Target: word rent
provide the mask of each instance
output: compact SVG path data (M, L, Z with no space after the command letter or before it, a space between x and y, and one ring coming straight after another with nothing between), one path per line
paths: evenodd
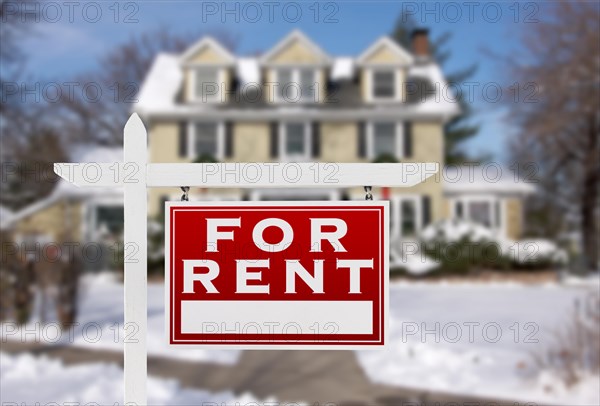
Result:
M279 218L265 218L257 223L252 230L252 241L257 248L265 253L265 258L235 259L236 294L270 294L270 287L269 283L261 283L263 271L285 272L285 294L296 294L296 283L298 278L316 294L324 293L324 263L327 259L312 259L312 269L307 269L297 258L284 259L284 269L271 269L272 264L268 254L276 252L285 252L294 242L294 230L288 222ZM324 244L329 244L334 252L348 252L342 242L348 231L347 223L343 219L335 218L308 218L310 225L310 241L309 252L323 252L322 248ZM183 259L183 286L182 293L197 293L199 281L205 292L215 294L220 293L213 282L222 273L218 261L207 259ZM220 241L235 241L235 229L243 227L242 218L206 218L206 253L219 252ZM366 259L333 259L336 269L349 271L349 279L348 294L361 294L361 270L366 269L373 269L373 258ZM277 228L282 236L280 242L268 243L264 238L265 230L271 227ZM198 272L199 268L206 272Z

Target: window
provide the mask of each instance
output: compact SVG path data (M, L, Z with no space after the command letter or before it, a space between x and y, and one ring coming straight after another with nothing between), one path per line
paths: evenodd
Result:
M122 233L123 229L123 221L124 217L123 206L103 205L98 205L95 210L95 216L96 224L95 231L116 235Z
M290 69L280 69L277 74L278 88L278 95L280 100L288 100L297 97L294 91L293 78L293 71Z
M373 152L372 157L376 159L384 154L396 155L396 124L392 122L393 123L373 123Z
M218 91L219 87L218 78L218 70L213 68L197 68L195 71L194 81L195 87L194 91L195 99L204 102L218 98Z
M416 201L414 200L401 200L400 204L401 216L401 235L406 237L407 236L414 236L417 231L417 224Z
M394 99L396 95L395 72L393 71L373 71L372 78L373 99Z
M503 215L502 200L491 197L481 196L466 196L454 200L454 218L461 219L476 223L493 230L497 230L503 232Z
M281 155L283 160L308 160L310 153L310 133L309 129L310 127L308 123L284 123L281 128L282 142L279 144L282 146Z
M486 227L491 228L493 223L492 222L492 210L491 203L487 201L470 201L469 204L469 214L471 221L480 224L484 225Z
M200 158L219 159L221 154L220 153L219 137L220 129L219 123L209 122L193 123L192 140L193 144L193 154L191 158L196 159Z
M316 81L315 78L315 70L303 69L300 72L300 79L299 81L302 101L316 101L315 96Z
M302 68L304 69L277 69L277 101L284 102L317 102L316 83L316 75L317 71L314 69Z
M418 195L396 195L391 197L390 207L392 212L390 229L393 236L402 237L415 237L422 228L423 227L421 214L422 215L423 210L422 203L422 197Z
M405 156L402 150L403 145L402 134L402 126L395 122L370 122L368 128L368 155L369 159L374 160L381 158L383 156L392 156L395 160Z

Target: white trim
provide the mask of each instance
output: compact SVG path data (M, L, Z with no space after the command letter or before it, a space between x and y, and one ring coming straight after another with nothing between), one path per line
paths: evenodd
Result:
M280 162L305 162L310 160L312 155L312 144L311 123L304 121L282 121L279 123L278 140L278 145L279 149L278 153ZM299 124L304 126L304 143L305 151L303 155L288 155L286 150L287 132L286 126L289 124Z
M377 40L364 51L357 59L357 65L367 66L374 65L365 61L369 58L369 56L382 47L388 47L401 58L406 60L404 62L400 62L383 64L375 64L378 66L382 65L397 66L403 66L410 65L414 63L414 58L411 54L389 37L385 36L381 37Z
M395 121L376 120L372 120L367 122L366 126L367 144L367 156L370 161L377 158L375 155L375 143L374 124L379 123L391 123L395 124L395 147L394 156L399 160L405 157L404 150L404 145L403 135L404 129L403 122Z
M199 65L201 66L196 66L187 68L189 73L187 83L187 93L189 96L189 102L203 103L210 104L221 103L225 101L224 97L226 84L225 81L225 69L213 66ZM216 71L217 80L216 84L218 92L203 100L203 96L196 93L196 77L198 69L208 70L212 70Z
M317 66L330 65L332 62L331 57L327 54L315 43L311 40L302 32L296 29L281 40L270 50L261 57L259 61L260 65L282 65L270 61L270 59L284 49L290 43L297 40L307 45L317 56L323 60L321 63L297 63L293 66L303 65L310 66Z
M200 65L204 66L217 65L230 65L234 64L236 59L234 55L231 53L215 39L211 37L207 36L207 37L202 38L186 50L181 56L179 60L180 64L184 65L188 64L188 59L193 56L197 53L203 48L208 47L215 49L227 62L214 64L210 63L204 64L198 64L194 63L189 65Z
M217 149L216 153L214 157L217 161L221 161L224 157L225 143L225 126L223 121L213 120L193 120L188 122L187 126L188 126L187 130L188 144L187 148L188 156L187 158L191 160L198 158L195 148L196 144L196 135L195 131L196 127L196 124L204 123L217 124Z

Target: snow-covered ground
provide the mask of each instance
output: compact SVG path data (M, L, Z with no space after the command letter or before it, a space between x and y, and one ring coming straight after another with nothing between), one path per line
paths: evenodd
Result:
M541 286L525 286L512 283L476 284L393 283L390 290L390 334L389 347L383 351L358 351L358 360L373 381L401 386L467 394L569 405L600 405L600 376L591 376L569 390L549 371L544 371L537 377L531 354L542 351L555 340L555 332L565 326L565 321L572 315L574 300L585 297L590 288L570 288L553 284Z
M124 327L124 302L123 285L115 280L110 273L103 273L96 275L87 275L82 282L80 311L76 326L62 333L58 330L58 323L51 322L46 325L40 323L38 318L33 317L30 323L23 328L13 331L14 326L2 324L2 339L42 342L46 344L55 345L71 344L90 349L105 349L122 351L124 339L135 339L137 332L133 326ZM207 350L196 348L180 348L168 346L165 332L164 309L164 284L148 283L148 324L147 347L149 355L157 355L180 359L230 364L235 364L239 355L239 351L231 350ZM34 314L40 314L38 309ZM52 320L51 314L47 320Z
M597 284L583 284L528 286L512 283L498 283L444 284L396 282L390 287L390 330L389 345L386 350L357 351L359 362L373 381L401 386L468 394L561 404L578 405L600 404L600 377L592 376L569 390L548 370L536 375L531 355L550 345L555 337L553 331L560 330L571 315L575 299L582 298L591 291L598 291ZM54 343L73 341L75 345L93 349L107 348L121 350L123 341L123 286L108 277L87 278L82 294L81 316L72 338L64 334L59 341L54 338L54 329L40 327L32 323L25 329L13 331L14 326L2 325L2 339L43 339L47 342ZM210 350L169 348L165 343L164 329L163 284L150 284L148 289L148 310L149 320L148 343L149 353L178 358L235 364L240 352L232 350Z
M59 361L25 354L15 356L0 352L0 392L3 404L23 405L46 404L62 405L73 404L87 404L106 405L123 404L123 371L118 365L101 363L66 366ZM177 381L148 377L148 403L158 405L251 405L256 406L264 404L248 394L236 396L231 393L220 393L212 394L204 391L181 388ZM266 399L265 404L274 404L272 399Z

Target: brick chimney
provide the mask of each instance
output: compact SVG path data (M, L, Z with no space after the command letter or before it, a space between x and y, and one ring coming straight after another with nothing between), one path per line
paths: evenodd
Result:
M418 28L413 31L411 35L412 43L412 51L416 58L422 60L430 58L429 40L428 36L429 30L425 28Z

